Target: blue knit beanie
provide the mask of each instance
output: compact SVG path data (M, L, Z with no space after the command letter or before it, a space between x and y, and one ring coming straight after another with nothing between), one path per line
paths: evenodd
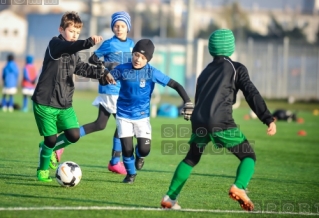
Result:
M130 16L127 12L123 11L119 11L121 12L117 12L112 15L111 28L113 32L113 30L114 24L118 21L120 20L126 23L128 31L129 32L131 28L131 20Z

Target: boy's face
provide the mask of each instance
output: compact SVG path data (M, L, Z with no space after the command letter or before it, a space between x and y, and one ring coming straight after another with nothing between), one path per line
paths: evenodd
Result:
M115 23L113 27L113 31L117 38L121 39L122 40L126 40L127 36L128 29L126 23L123 21L120 20L116 22Z
M77 28L72 24L69 26L65 29L64 29L61 27L59 27L59 31L61 35L65 38L66 41L74 41L78 40L80 32L81 32L81 28Z
M132 64L134 68L139 69L144 67L147 63L148 62L145 56L142 54L138 52L134 52L132 56L133 56L132 60Z

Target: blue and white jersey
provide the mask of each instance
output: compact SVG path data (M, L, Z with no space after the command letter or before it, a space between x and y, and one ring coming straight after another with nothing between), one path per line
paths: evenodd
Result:
M104 56L104 61L111 62L116 62L121 64L124 63L131 62L132 54L132 50L134 46L134 42L132 39L128 38L124 41L123 41L119 39L115 36L113 36L113 37L109 39L104 41L100 47L94 52L96 56L100 58ZM120 87L120 83L118 81L116 85L109 85L103 86L99 85L98 93L102 94L117 95L119 94Z
M120 81L121 85L119 96L117 103L117 116L120 117L129 119L134 120L145 118L150 116L150 104L151 96L156 82L157 83L165 87L171 78L164 74L160 71L152 66L148 64L143 68L138 70L133 68L132 63L125 63L118 66L111 71L111 73L115 80Z

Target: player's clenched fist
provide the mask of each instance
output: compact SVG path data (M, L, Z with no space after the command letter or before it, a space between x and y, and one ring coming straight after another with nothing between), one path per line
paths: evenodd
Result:
M192 102L188 102L184 104L184 106L183 110L181 114L184 115L184 119L188 121L189 120L190 120L192 114L194 109L194 104Z
M97 44L101 42L102 40L103 42L103 37L102 36L98 36L95 35L91 36L91 37L95 44Z
M276 134L276 125L273 121L271 124L270 122L268 129L267 130L267 134L271 136Z

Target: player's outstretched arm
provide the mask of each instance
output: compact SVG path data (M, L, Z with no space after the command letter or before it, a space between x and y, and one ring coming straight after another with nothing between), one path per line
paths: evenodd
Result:
M54 37L49 43L48 48L50 55L53 59L57 59L61 57L62 54L69 54L71 55L82 50L88 49L90 48L102 40L104 39L100 36L93 36L86 39L87 40L68 41L62 40L57 37Z
M103 37L101 36L94 35L92 36L91 37L95 45L103 41Z
M275 122L271 122L268 127L267 132L267 134L271 136L276 134L276 126Z
M179 95L180 95L184 102L184 106L182 114L184 115L184 119L186 120L190 120L194 108L194 104L191 101L184 88L179 83L172 79L171 78L167 85L168 86L176 90Z
M100 62L102 62L98 59L100 58L94 53L93 53L88 60L89 63L95 65L96 65Z
M88 60L89 63L95 65L102 63L103 63L104 67L110 71L114 69L118 64L119 66L119 63L115 62L106 62L99 60L99 57L94 53L93 53Z

